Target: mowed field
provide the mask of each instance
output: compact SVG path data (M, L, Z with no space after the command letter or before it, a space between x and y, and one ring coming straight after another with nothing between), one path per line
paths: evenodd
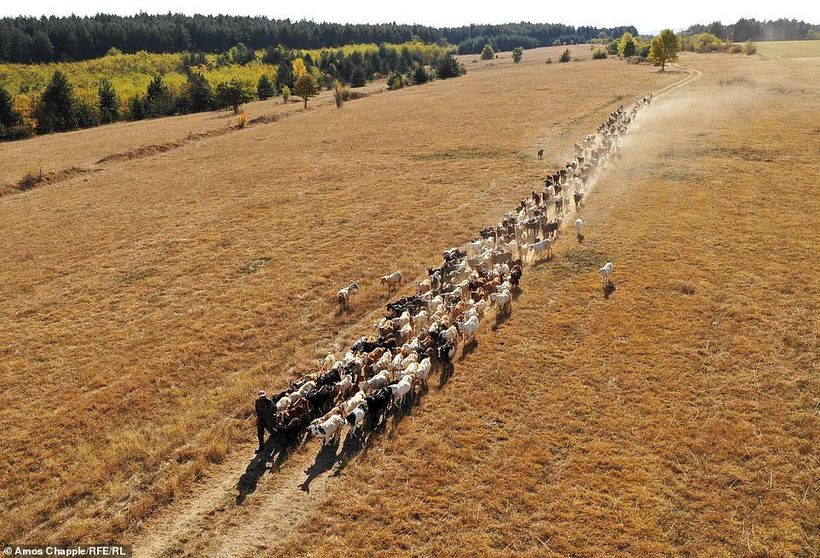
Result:
M328 105L286 119L191 143L154 156L111 164L97 172L0 199L0 276L5 287L0 298L2 322L0 424L7 433L0 454L1 491L0 540L74 541L108 537L133 528L179 495L212 464L224 460L232 448L246 452L255 432L248 417L257 388L279 388L325 353L368 331L370 315L386 302L377 277L398 268L412 279L438 260L441 250L466 241L540 182L544 167L535 158L536 147L544 146L553 165L568 157L573 143L622 102L680 78L610 60L544 65L555 49L529 52L521 66L505 60L471 64L467 77L386 93L346 104L342 111ZM40 153L46 159L59 152L84 155L75 135L42 137L12 146L45 146ZM363 286L350 314L336 315L335 291L353 279ZM139 137L138 124L122 126ZM166 121L144 123L153 129Z

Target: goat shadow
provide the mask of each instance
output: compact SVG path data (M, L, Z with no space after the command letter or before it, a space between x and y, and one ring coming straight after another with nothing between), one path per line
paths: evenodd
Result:
M307 493L310 493L310 485L312 481L324 473L330 470L336 462L336 453L337 445L329 444L331 445L323 445L316 457L313 464L305 470L306 477L303 483L299 485L300 489Z
M270 471L273 473L279 470L287 457L291 448L288 444L271 437L263 447L262 451L255 455L246 468L245 472L239 478L236 486L237 488L236 505L242 505L246 498L256 490L259 481L268 469L267 462L272 461Z
M475 351L478 346L478 343L476 339L473 339L469 342L464 344L462 350L461 354L459 358L459 362L463 361L464 359L468 357Z
M603 292L604 298L607 299L615 292L616 288L614 283L610 282L609 282L602 288Z
M339 306L336 311L335 313L335 317L338 318L344 315L353 313L353 309L349 306L345 307Z
M511 316L512 312L511 308L502 312L498 312L495 316L495 321L492 325L492 329L495 330L506 322Z
M577 234L577 239L579 243L583 243L585 238L586 237L582 234Z
M448 363L440 363L439 367L439 378L438 387L443 388L447 383L452 376L454 371L454 366L452 362Z

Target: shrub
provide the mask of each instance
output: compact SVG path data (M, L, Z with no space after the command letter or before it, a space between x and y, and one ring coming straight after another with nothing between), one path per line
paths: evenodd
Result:
M742 52L743 50L743 46L742 48L739 44L733 43L728 43L726 46L726 52L730 53L731 54L738 54Z
M76 128L76 113L74 109L75 102L71 85L63 72L56 70L50 82L46 88L36 109L34 115L37 121L37 133L48 133L56 131L64 131Z
M559 61L561 63L565 63L570 61L571 59L571 53L570 49L565 49L561 55L560 54Z
M366 75L364 69L361 65L356 65L353 69L350 80L351 87L363 87L366 83Z
M267 100L275 95L275 88L273 83L267 75L263 74L259 79L257 86L257 95L260 100Z
M605 50L601 49L595 49L592 55L592 58L596 60L599 59L606 59L607 57L607 53Z
M214 93L209 82L207 80L204 75L198 72L193 72L188 75L187 89L185 96L186 111L197 112L212 110L214 103Z
M147 115L146 111L145 100L138 96L131 98L129 104L129 108L130 118L133 120L140 120L145 119Z
M618 52L621 57L630 57L635 55L637 47L636 42L634 37L631 33L627 31L622 36L618 43Z
M73 110L73 118L78 128L88 128L97 126L100 124L100 120L94 106L79 100L74 103Z
M522 47L517 47L513 49L512 54L512 58L514 63L519 63L522 59L523 55L523 51Z
M246 126L248 122L248 117L247 113L243 112L237 116L237 126L243 130Z
M341 108L343 104L347 97L347 90L339 79L333 81L332 87L334 94L334 98L337 108Z
M636 56L646 59L649 55L651 48L651 44L641 44L636 47Z
M20 114L14 109L12 97L4 87L0 86L0 123L7 131L7 129L17 125L21 119Z
M744 46L744 50L743 50L746 55L752 55L756 54L757 50L756 45L749 39L747 41Z
M412 79L414 84L423 84L430 80L430 76L424 66L420 64L416 64L412 74Z
M402 88L407 85L405 77L397 71L393 71L389 76L387 82L388 90L394 90Z
M217 101L220 107L232 107L234 114L238 115L241 105L251 101L255 98L253 93L249 84L237 78L233 78L230 82L224 82L217 85L216 93Z
M466 71L463 65L458 62L453 55L448 53L440 58L435 64L435 68L437 75L440 79L446 79L459 76L465 73Z
M495 52L490 44L486 44L483 48L480 58L482 60L492 60L495 56Z
M551 58L547 58L545 62L545 64L552 64L552 60Z
M101 83L98 90L99 103L98 108L99 108L100 122L105 123L113 122L119 119L119 102L116 94L110 81L105 78Z
M284 103L287 103L291 93L290 87L286 85L284 85L281 91Z

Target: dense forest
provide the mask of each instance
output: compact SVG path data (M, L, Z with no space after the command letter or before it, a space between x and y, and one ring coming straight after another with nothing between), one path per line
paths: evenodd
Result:
M638 34L633 26L605 29L585 26L577 27L555 24L514 23L499 25L473 25L450 28L439 28L391 23L381 24L342 24L268 19L263 17L184 15L177 14L155 15L142 14L125 17L101 14L91 17L21 17L0 19L0 61L28 63L84 60L102 56L112 48L127 53L142 51L161 53L186 51L221 52L241 42L252 49L268 48L280 44L295 49L311 49L359 43L403 43L417 38L426 43L446 42L458 46L458 53L477 53L488 43L497 50L507 50L519 46L529 48L548 45L577 43L600 37L616 37L627 31Z
M700 24L689 27L684 34L689 35L704 33L710 33L721 39L726 41L743 42L748 40L757 41L774 41L791 40L820 39L820 26L796 20L781 19L770 21L758 21L754 19L745 19L741 18L736 23L724 25L718 21L705 25Z

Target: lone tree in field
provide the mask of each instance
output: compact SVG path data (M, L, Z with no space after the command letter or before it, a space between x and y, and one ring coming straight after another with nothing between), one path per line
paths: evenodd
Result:
M315 79L310 73L304 73L298 78L294 87L293 93L297 96L302 98L304 102L304 107L306 109L309 98L316 95L318 92L318 87Z
M518 63L522 60L523 54L523 48L521 47L517 47L513 49L512 54L512 58L514 63Z
M254 96L249 85L238 78L234 78L230 82L218 84L216 92L218 101L221 106L229 106L233 108L234 114L238 114L241 105L253 100Z
M101 83L98 90L99 100L99 106L100 123L108 123L113 122L119 119L119 102L115 91L110 81L105 78Z
M291 95L291 90L289 86L285 85L283 86L282 87L281 92L283 99L283 103L287 103Z
M680 47L680 41L671 29L664 29L658 36L654 37L651 43L648 58L655 65L661 65L661 71L664 71L666 62L672 62L677 60Z
M482 60L492 60L495 56L495 52L490 44L486 44L483 48L480 58Z

